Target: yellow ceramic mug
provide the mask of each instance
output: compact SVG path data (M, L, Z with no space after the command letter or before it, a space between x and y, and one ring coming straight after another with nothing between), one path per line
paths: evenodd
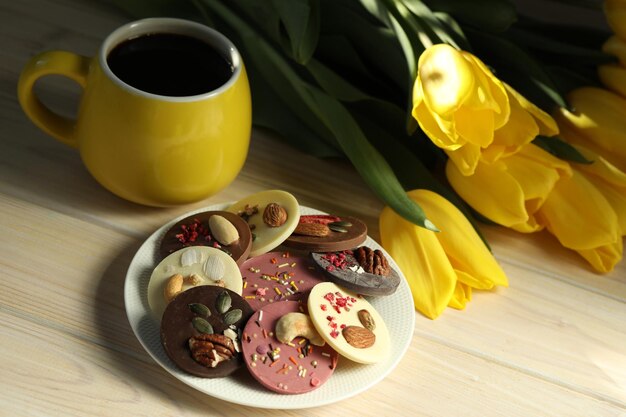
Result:
M244 164L249 145L251 126L251 106L249 84L241 56L233 44L223 35L201 24L185 20L165 18L151 18L130 23L116 30L105 39L96 57L88 58L64 51L48 51L33 57L23 70L18 85L18 95L21 106L34 123L47 133L64 143L79 149L84 164L97 181L112 192L125 199L146 205L163 206L187 203L200 200L224 188L235 178ZM114 48L127 40L154 33L182 35L206 42L231 64L232 74L225 83L213 90L186 96L159 95L141 90L121 80L110 68L106 58ZM84 88L76 120L68 119L56 114L42 104L32 91L36 79L49 74L58 74L71 78Z

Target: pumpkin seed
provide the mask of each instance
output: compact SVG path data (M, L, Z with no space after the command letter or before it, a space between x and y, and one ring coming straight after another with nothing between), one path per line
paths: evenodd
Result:
M200 317L194 317L192 320L192 324L193 326L198 332L206 334L213 334L214 332L213 328L209 322L204 319Z
M243 314L241 309L234 309L224 314L223 319L224 323L227 325L233 324L240 320L242 318L242 314Z
M347 221L335 221L337 222L332 222L328 224L329 228L331 225L342 227L351 227L352 225L353 224Z
M199 303L192 303L188 305L191 311L203 317L209 317L211 314L210 310L206 305Z
M216 303L216 308L219 313L222 314L226 312L230 309L232 302L232 300L228 292L224 291L217 296Z
M336 225L332 223L331 222L328 226L330 230L340 233L347 233L348 231L346 228L339 226Z

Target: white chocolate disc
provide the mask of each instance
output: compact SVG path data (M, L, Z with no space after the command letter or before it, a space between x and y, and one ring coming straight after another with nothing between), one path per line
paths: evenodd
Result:
M386 325L380 315L365 298L348 291L331 282L325 282L316 285L311 291L308 300L308 307L309 315L315 327L328 344L341 355L355 362L369 364L383 361L390 352L390 338ZM357 348L348 343L342 333L343 327L352 326L364 327L358 316L359 310L367 310L373 319L375 326L373 330L375 341L372 346L365 348Z
M217 275L220 275L225 287L240 295L242 291L242 277L237 264L230 256L221 250L205 246L194 246L179 250L169 255L159 263L153 271L148 286L148 302L155 317L160 320L167 304L164 295L164 290L169 279L177 273L185 277L195 274L201 281L196 285L192 285L188 282L183 283L182 291L198 285L216 285Z
M253 235L252 248L248 257L253 257L270 251L278 246L286 240L292 233L298 224L300 216L300 209L299 204L294 196L287 192L279 190L267 190L248 196L229 207L225 210L234 213L238 213L244 210L247 204L250 207L258 206L258 213L251 216L248 220ZM266 206L271 203L276 203L283 207L287 214L287 219L285 223L278 227L269 227L263 220L263 214Z

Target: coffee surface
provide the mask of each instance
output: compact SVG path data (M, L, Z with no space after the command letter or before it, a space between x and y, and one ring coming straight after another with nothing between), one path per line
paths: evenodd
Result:
M140 90L157 95L182 97L203 94L214 90L225 84L233 74L233 66L217 50L204 41L185 35L162 33L164 34L148 34L126 40L115 47L109 54L107 58L108 65L114 74L124 82Z

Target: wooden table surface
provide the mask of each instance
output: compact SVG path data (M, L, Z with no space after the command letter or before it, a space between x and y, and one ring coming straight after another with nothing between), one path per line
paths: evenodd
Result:
M413 339L405 357L388 377L368 391L334 405L291 411L253 409L218 400L180 383L150 358L133 334L124 310L123 287L127 267L141 243L160 225L189 210L236 199L264 189L279 188L293 193L302 204L331 212L350 213L367 221L371 236L378 240L377 218L382 206L349 165L337 161L319 160L300 153L265 132L254 132L248 160L241 174L226 190L204 201L183 207L160 209L139 206L117 198L100 187L87 173L77 152L48 137L29 122L16 101L16 84L19 72L30 56L47 49L64 49L93 56L104 36L128 19L118 11L100 3L75 0L5 0L0 3L0 361L0 416L251 416L586 416L626 416L626 263L621 263L613 273L605 276L595 275L579 256L560 247L547 233L528 236L493 227L483 228L511 284L495 293L477 293L465 311L448 310L434 322L417 314ZM59 112L72 114L77 104L78 87L56 76L41 81L37 88L44 100ZM328 196L328 183L337 191Z

